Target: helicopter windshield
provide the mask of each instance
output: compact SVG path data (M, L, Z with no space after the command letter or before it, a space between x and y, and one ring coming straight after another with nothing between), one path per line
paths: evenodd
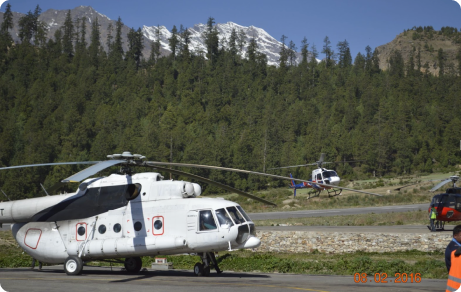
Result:
M247 214L246 213L241 206L237 206L237 208L246 220L247 221L251 221L251 220Z
M334 171L325 171L322 173L323 175L324 180L326 178L335 177L333 176L338 176L336 172Z
M217 209L216 211L216 215L218 219L220 225L222 226L228 224L226 225L232 226L234 225L232 221L232 220L229 215L224 208L220 209Z
M238 211L236 207L228 207L226 208L232 218L237 225L240 224L245 223L245 219L242 216Z

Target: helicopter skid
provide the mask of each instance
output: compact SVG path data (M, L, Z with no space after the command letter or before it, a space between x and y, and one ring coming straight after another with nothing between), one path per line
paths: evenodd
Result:
M329 197L334 197L340 195L341 195L342 191L342 189L326 189L328 193Z
M319 190L313 190L315 191L308 192L308 199L312 198L319 197L321 191Z

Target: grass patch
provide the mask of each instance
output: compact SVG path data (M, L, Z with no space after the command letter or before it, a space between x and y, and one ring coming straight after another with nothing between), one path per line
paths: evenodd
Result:
M316 217L296 218L280 219L258 220L254 221L257 226L277 226L281 224L285 224L289 226L381 226L404 225L429 225L428 212L425 210L420 210L418 211L413 211L392 213L374 214L376 213L365 214ZM446 225L457 225L457 222L446 222Z

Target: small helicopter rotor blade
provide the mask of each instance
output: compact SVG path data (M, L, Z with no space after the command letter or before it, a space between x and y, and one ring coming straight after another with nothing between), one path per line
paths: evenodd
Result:
M102 161L83 170L61 181L62 182L79 182L98 172L115 165L125 163L128 161L124 160L105 160L107 161Z
M291 166L287 166L283 167L271 168L267 170L270 170L279 169L288 168L301 167L305 166L316 165L316 163L313 163L309 164L297 165Z
M5 167L1 167L0 170L7 169L23 168L32 167L44 166L63 165L67 165L86 164L96 164L100 162L101 161L87 161L85 162L67 162L51 163L35 164L25 165L13 166Z
M275 203L269 201L250 194L234 188L227 185L222 184L196 175L185 172L157 166L152 166L159 170L165 171L171 173L178 175L180 175L191 178L213 185L220 187L228 191L238 193L238 194L251 199L270 205L277 206Z
M263 173L252 171L238 169L213 166L193 164L177 163L159 162L151 161L142 163L149 166L155 166L162 165L167 166L188 167L210 169L228 171L259 175L264 176L280 179L292 181L292 180L302 182L306 182L310 184L317 185L321 187L327 187L347 190L357 192L378 196L382 196L382 195L344 187L322 183L318 183L307 180L304 180L271 174Z
M446 184L452 181L451 179L448 179L444 180L433 187L430 191L431 192L438 190L440 188Z
M321 153L318 163L319 161L321 165L324 161L325 157L325 153Z
M416 185L422 182L415 182L417 183L408 184L397 188L393 190L398 191L399 191L404 188L411 186Z

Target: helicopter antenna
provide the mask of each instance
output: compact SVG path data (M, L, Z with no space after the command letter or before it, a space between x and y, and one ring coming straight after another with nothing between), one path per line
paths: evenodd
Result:
M2 189L1 191L9 201L11 201L4 191Z
M48 197L49 196L50 196L43 185L40 183L40 185Z

